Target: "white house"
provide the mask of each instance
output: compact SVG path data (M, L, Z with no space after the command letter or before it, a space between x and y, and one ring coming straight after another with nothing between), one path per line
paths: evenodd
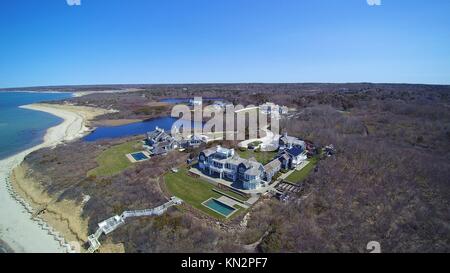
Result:
M305 142L295 137L288 136L287 132L286 134L285 132L279 139L279 149L281 150L290 149L294 147L301 147L304 151L306 147L306 146Z
M244 159L238 156L233 149L229 149L218 146L216 147L207 149L201 152L199 156L199 169L210 176L217 176L221 179L226 179L235 182L241 183L241 187L246 190L254 190L268 185L268 181L266 179L265 167L254 159Z
M302 163L307 160L307 151L303 148L300 146L296 146L289 149L287 149L281 152L279 159L281 162L282 167L285 169L293 169Z

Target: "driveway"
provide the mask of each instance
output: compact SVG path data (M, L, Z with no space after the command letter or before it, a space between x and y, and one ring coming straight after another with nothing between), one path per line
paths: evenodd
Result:
M247 148L249 144L253 142L258 141L262 142L260 146L261 147L261 151L274 151L278 149L278 146L280 135L276 135L266 127L262 130L265 132L265 137L261 138L256 138L243 141L238 144L238 146L243 148Z

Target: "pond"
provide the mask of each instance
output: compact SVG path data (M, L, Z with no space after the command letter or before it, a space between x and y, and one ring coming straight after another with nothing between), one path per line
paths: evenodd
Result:
M171 117L162 117L140 122L129 124L117 126L106 126L97 128L95 131L83 138L83 140L90 142L104 139L108 139L121 138L131 136L146 134L148 132L153 131L158 127L164 129L169 133L174 123L179 119ZM189 121L179 121L179 127L183 124L187 125ZM191 121L191 128L193 128L195 122Z
M194 98L164 98L166 99L161 99L160 102L163 102L171 104L177 104L188 103ZM222 98L203 98L203 101L224 101L224 99Z

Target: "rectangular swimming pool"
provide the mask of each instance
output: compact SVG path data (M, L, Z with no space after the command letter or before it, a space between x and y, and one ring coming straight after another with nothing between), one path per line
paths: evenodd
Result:
M230 215L234 213L237 209L236 209L221 202L215 199L211 198L203 203L203 205L216 212L228 218Z
M130 155L137 161L141 161L149 159L149 157L142 152L136 152L138 153L134 153Z

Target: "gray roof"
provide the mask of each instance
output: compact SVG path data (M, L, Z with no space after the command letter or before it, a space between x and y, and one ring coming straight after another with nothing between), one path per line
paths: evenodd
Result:
M304 145L304 141L298 139L298 138L290 136L284 136L279 139L285 143L290 143L295 144Z
M263 169L263 165L255 160L254 158L250 158L252 159L244 160L242 163L246 166L247 170L245 173L245 174L250 175L254 175L256 176L261 174L260 168L261 169Z
M265 165L264 168L265 172L271 173L276 170L278 170L281 166L281 161L278 159L274 159L274 160Z
M216 151L216 147L213 147L203 150L203 154L204 153L206 157L208 157L215 153Z
M163 148L159 147L154 147L156 148L152 150L152 154L155 155L166 154L167 152L168 151Z
M233 157L228 159L228 163L235 165L238 165L244 162L246 160L242 158L237 154L236 153Z
M155 142L158 142L163 140L174 139L162 129L157 128L156 130L151 132L147 133L147 139L152 140Z
M163 142L159 142L152 146L157 147L163 147L171 145L173 142L174 141L161 141Z
M251 176L257 176L261 175L261 171L260 169L256 167L253 167L249 169L244 173Z
M245 159L241 158L238 154L235 154L231 157L220 159L214 159L215 161L223 163L228 163L234 165L238 165L242 164L244 165L246 169L245 174L253 176L259 176L263 172L264 168L262 164L258 162L253 158L249 159ZM204 154L208 157L215 154L217 152L217 148L215 147L211 147L213 148L206 149L201 152Z

